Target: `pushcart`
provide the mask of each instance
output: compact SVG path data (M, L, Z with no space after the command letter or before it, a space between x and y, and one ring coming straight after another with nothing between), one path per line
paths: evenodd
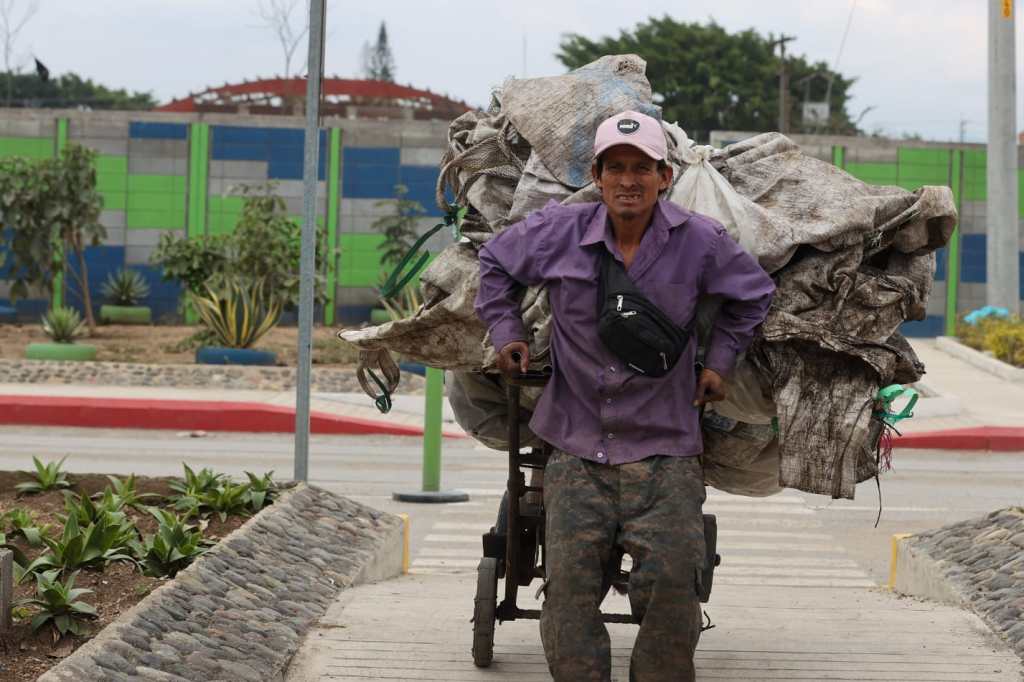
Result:
M552 448L546 444L522 452L520 446L519 420L521 387L544 386L550 377L550 372L529 371L506 379L509 423L509 459L507 488L501 503L496 524L482 536L483 554L477 569L477 583L474 603L472 652L474 665L487 668L492 662L496 627L499 622L540 618L540 610L520 608L517 601L519 588L529 586L534 579L545 580L544 509L542 499L542 485L527 484L526 472L543 471ZM710 596L714 569L722 560L716 552L717 524L714 515L703 515L706 552L700 587L700 600L706 604ZM625 595L630 574L622 568L623 550L616 548L606 569L602 594L613 588ZM638 623L631 614L603 613L603 620L608 623ZM503 581L503 594L499 602L499 581Z

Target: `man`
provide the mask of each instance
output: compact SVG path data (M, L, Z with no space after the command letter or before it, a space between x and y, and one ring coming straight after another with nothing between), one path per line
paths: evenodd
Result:
M479 252L481 280L475 311L489 328L491 342L499 352L499 369L506 374L527 370L529 359L518 294L522 286L546 284L553 318L551 346L553 373L530 423L533 432L556 448L545 469L546 549L546 597L541 614L541 635L550 670L556 682L610 681L610 642L599 611L603 574L614 546L621 545L634 561L628 588L631 608L640 623L630 665L631 681L694 680L693 656L702 623L697 592L698 572L704 561L702 506L705 497L698 407L725 397L725 379L766 314L774 287L770 277L712 219L689 212L658 198L672 183L665 136L657 119L629 110L602 122L596 133L592 174L603 201L565 206L550 204L488 241ZM660 379L638 374L603 345L597 331L599 268L605 251L619 261L642 294L681 327L690 322L700 295L724 297L699 378L694 373L696 342L691 338L678 362Z

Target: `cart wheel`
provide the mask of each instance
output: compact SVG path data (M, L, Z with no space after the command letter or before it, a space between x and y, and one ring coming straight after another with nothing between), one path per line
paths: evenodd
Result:
M493 659L493 651L497 601L497 559L486 557L481 559L478 568L478 580L474 605L472 654L474 663L477 667L488 667Z

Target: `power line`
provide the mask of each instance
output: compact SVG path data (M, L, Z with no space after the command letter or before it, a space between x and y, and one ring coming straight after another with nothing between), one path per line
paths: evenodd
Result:
M833 71L837 73L839 64L849 33L851 27L854 14L858 0L851 0L851 4L845 28L834 64Z

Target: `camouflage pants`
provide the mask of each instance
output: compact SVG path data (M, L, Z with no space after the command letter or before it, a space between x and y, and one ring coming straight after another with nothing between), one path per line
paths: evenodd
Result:
M702 624L696 572L704 559L702 505L706 496L699 458L658 456L619 466L599 465L556 450L549 459L544 475L544 498L546 513L546 596L541 613L541 635L549 668L556 682L609 682L611 673L610 638L598 608L603 597L602 579L614 546L619 545L634 560L628 587L631 609L640 624L630 663L630 679L635 682L694 681L693 657Z

